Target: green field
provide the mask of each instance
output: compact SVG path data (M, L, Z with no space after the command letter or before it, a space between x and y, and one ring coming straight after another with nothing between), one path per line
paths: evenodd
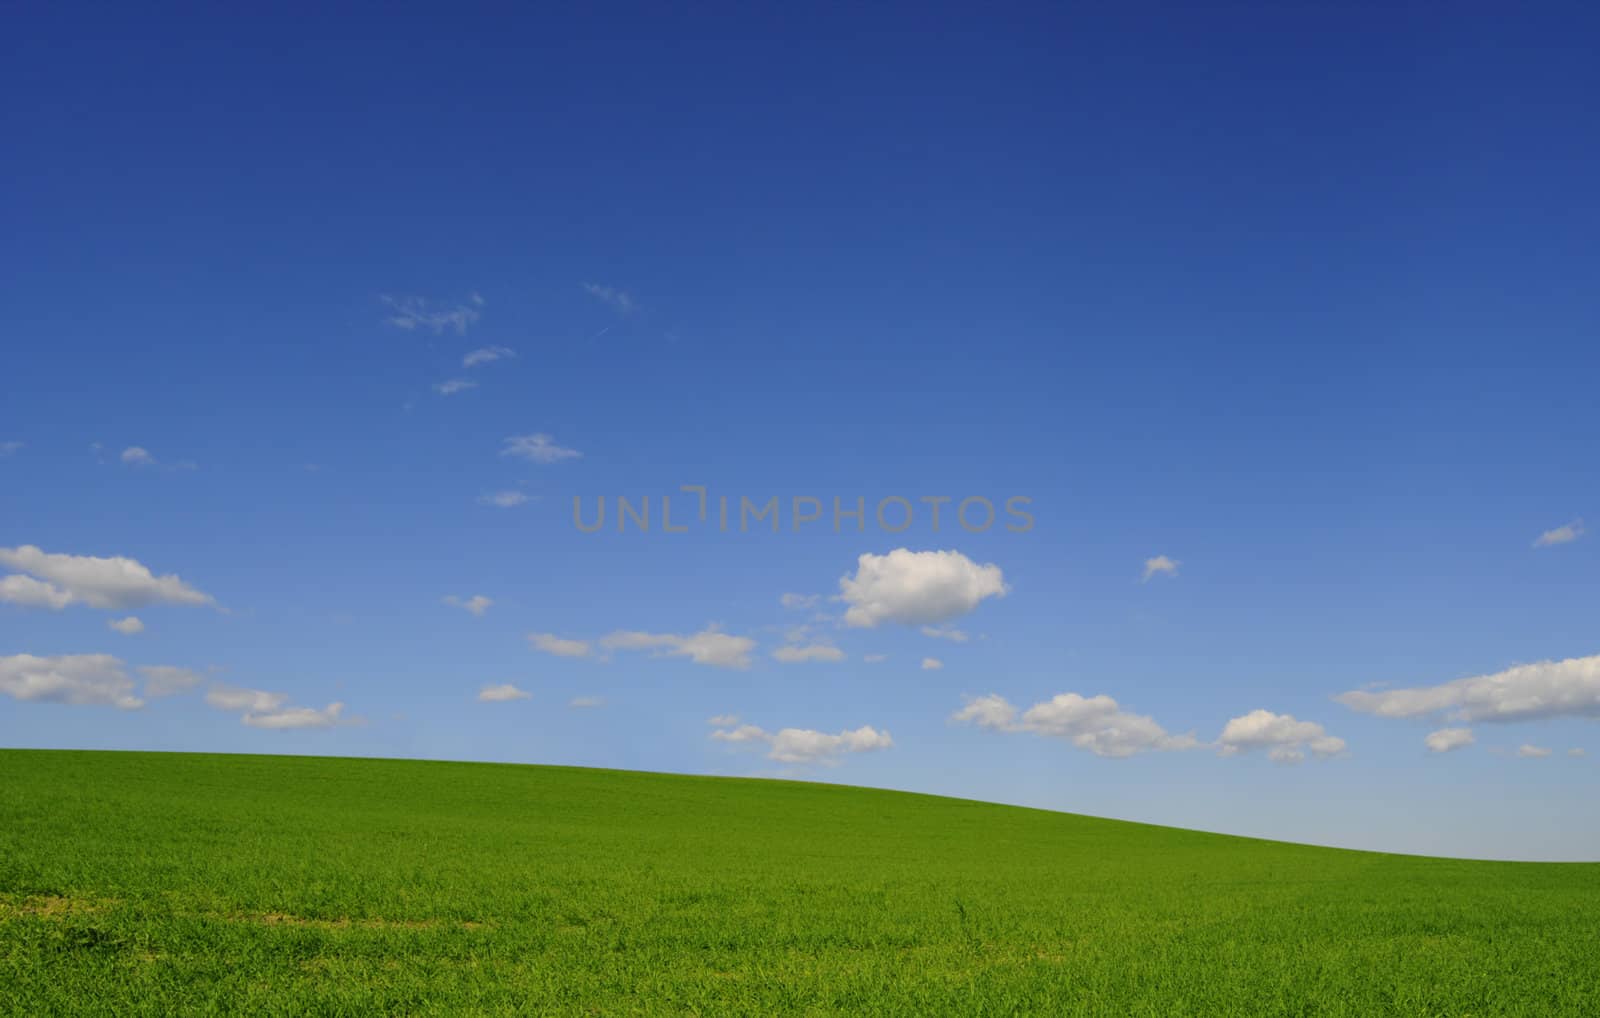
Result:
M508 765L283 757L0 751L0 1014L622 1014L1591 1015L1600 1014L1600 865L1467 862L1303 847L934 797L815 784Z

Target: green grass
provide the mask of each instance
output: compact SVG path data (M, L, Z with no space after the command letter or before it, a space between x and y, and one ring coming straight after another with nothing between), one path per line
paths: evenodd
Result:
M316 758L0 751L0 1014L686 1014L1525 1015L1600 1015L1600 866L1453 861L1304 847L909 794L810 784L507 765Z

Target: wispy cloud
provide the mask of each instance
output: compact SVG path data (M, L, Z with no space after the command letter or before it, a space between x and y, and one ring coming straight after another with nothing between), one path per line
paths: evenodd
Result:
M451 379L440 383L436 383L432 388L441 395L450 396L476 388L479 384L475 381L464 379Z
M288 697L284 694L247 688L234 687L218 683L206 693L205 702L216 709L233 712L242 712L240 722L248 726L265 729L280 730L311 728L327 728L343 723L350 724L359 723L359 718L343 722L344 703L334 702L320 709L287 705Z
M1453 727L1435 730L1424 737L1424 745L1431 753L1440 754L1451 752L1474 744L1476 740L1471 728L1461 727Z
M1576 519L1564 525L1544 532L1533 542L1534 548L1554 546L1569 543L1577 540L1586 533L1583 519Z
M514 350L503 346L493 345L474 350L466 354L463 359L463 367L469 368L504 359L511 359L517 356Z
M947 626L923 626L920 631L928 637L960 643L967 642L970 638L968 633L955 627Z
M196 687L202 682L202 676L192 669L165 665L160 666L141 666L138 670L145 680L145 696L160 697L173 695L187 691Z
M506 702L531 698L531 694L510 683L495 685L484 686L477 695L477 699L481 702Z
M631 315L636 309L635 299L627 292L607 285L592 283L583 283L583 288L585 292L611 306L622 315Z
M700 632L687 635L661 634L633 631L616 631L602 638L599 645L608 650L649 651L657 655L689 657L696 664L727 668L742 669L749 667L756 642L750 638L723 633L714 627L708 627Z
M576 450L560 446L550 434L536 433L528 435L507 437L504 441L500 455L526 459L539 464L551 464L569 459L579 458L582 454Z
M539 651L561 657L588 657L591 652L591 646L586 640L566 639L550 633L528 633L527 638L532 648Z
M1457 722L1509 722L1561 717L1600 718L1600 655L1521 665L1495 673L1459 679L1435 685L1377 691L1355 690L1335 696L1335 700L1358 712L1390 718L1442 717Z
M479 497L479 503L500 508L513 508L529 501L531 497L523 493L512 490L498 492L487 493Z
M397 297L384 295L379 298L391 311L385 320L389 325L407 331L425 330L438 334L448 330L463 335L480 319L483 302L482 297L474 293L470 302L440 309L430 306L426 299L419 297Z
M141 633L145 630L145 625L138 617L130 616L121 619L113 620L108 620L107 624L110 629L124 635L135 635Z
M931 657L926 657L921 660L920 668L923 670L939 670L944 667L943 662L939 659Z
M1180 562L1165 555L1159 555L1145 560L1142 579L1145 583L1157 575L1177 576L1179 572Z
M447 595L441 601L445 604L461 608L478 617L484 616L490 607L494 604L493 600L483 595L476 595L466 598L455 595Z

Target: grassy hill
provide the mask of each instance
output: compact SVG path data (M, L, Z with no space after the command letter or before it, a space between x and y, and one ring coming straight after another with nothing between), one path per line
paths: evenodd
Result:
M812 1014L1403 1015L1600 1014L1600 865L1467 862L1312 848L910 794L798 783L488 764L279 757L0 751L0 1014Z

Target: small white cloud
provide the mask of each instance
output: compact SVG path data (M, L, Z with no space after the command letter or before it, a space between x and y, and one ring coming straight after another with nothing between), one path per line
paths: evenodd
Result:
M783 763L836 765L845 754L875 751L890 748L894 745L889 733L866 726L833 734L808 729L786 728L772 734L755 725L744 725L734 728L711 732L711 738L730 743L765 743L768 747L767 758Z
M1529 744L1522 744L1517 751L1518 756L1524 758L1533 758L1540 759L1549 757L1551 754L1551 750Z
M527 503L530 497L522 492L509 490L482 495L479 499L479 503L500 508L512 508Z
M824 644L812 644L810 645L790 645L781 647L773 652L772 657L780 662L787 663L822 662L838 662L844 660L845 654L839 648Z
M478 700L484 702L504 702L531 698L531 694L512 684L507 684L492 685L483 687L477 695Z
M594 709L603 708L607 702L602 697L588 696L573 697L569 702L569 708L576 709Z
M290 707L274 711L246 713L241 719L243 724L253 727L278 730L310 728L327 728L338 724L345 705L336 701L319 710L305 707Z
M902 547L881 556L868 553L858 557L856 574L840 577L841 599L850 605L844 618L847 625L871 628L885 622L921 625L940 623L971 612L987 597L1003 597L1008 591L1000 567L993 564L979 565L956 550L914 552Z
M107 624L109 628L124 635L135 635L141 633L145 630L145 626L141 620L136 617L130 616L116 620L109 620Z
M1148 751L1177 751L1195 749L1201 745L1192 734L1173 736L1150 717L1124 711L1113 698L1103 695L1085 698L1075 693L1064 693L1034 705L1021 713L1005 699L995 694L968 700L965 706L952 715L952 721L975 723L981 727L1004 732L1018 732L1065 739L1075 746L1103 757L1122 758Z
M579 458L582 454L576 450L558 445L551 435L540 433L508 437L504 441L500 455L521 458L540 464L551 464L570 459Z
M76 705L108 705L131 711L144 705L134 694L134 684L125 672L122 660L106 654L86 654L40 657L28 654L0 657L0 692L21 701L58 703Z
M736 725L739 721L738 715L732 714L723 714L708 718L706 723L713 726L722 727L730 727Z
M447 595L441 600L444 604L461 608L481 618L495 602L491 599L482 595L475 595L469 598L463 598L456 595Z
M750 654L757 644L753 639L722 633L713 626L688 636L672 634L655 634L644 632L616 631L600 639L601 646L609 650L654 651L659 655L688 657L696 663L718 667L741 669L750 667Z
M34 578L7 576L0 580L0 600L59 609L73 603L82 603L99 609L127 609L155 603L206 605L214 603L210 596L187 585L176 575L156 576L139 561L123 557L104 558L47 553L34 546L24 545L14 548L0 548L0 564L30 575Z
M584 283L583 288L587 293L611 306L621 314L625 316L633 313L636 308L636 304L633 298L629 293L609 286L592 283Z
M469 368L505 359L511 359L517 356L514 350L503 346L489 346L474 350L465 355L463 359L463 367Z
M472 302L473 306L459 305L439 310L432 309L424 298L416 297L395 297L384 295L379 299L391 309L391 314L384 320L390 325L406 331L428 330L436 334L449 330L464 335L470 326L478 321L482 314L476 309L482 305L481 298Z
M1475 744L1475 735L1469 727L1442 728L1432 732L1424 738L1425 747L1431 752L1438 754L1446 753Z
M141 666L138 670L145 680L145 695L151 697L160 697L178 694L197 687L203 680L200 674L190 669L171 666Z
M943 668L943 661L932 657L926 657L922 659L920 666L922 670L938 670Z
M474 381L465 379L453 379L433 385L434 390L444 396L454 395L477 387L478 383Z
M952 642L963 643L969 641L969 634L962 630L951 626L923 626L920 631L928 637L947 640Z
M783 593L779 599L783 608L794 610L807 609L816 607L820 601L820 595L808 595L796 593Z
M125 448L120 456L121 462L126 465L143 466L154 465L157 461L145 448L136 446Z
M206 703L215 708L228 711L257 712L272 712L287 702L287 695L226 685L219 683L212 686L205 696Z
M1159 555L1145 560L1142 581L1147 582L1153 577L1159 574L1177 577L1181 563L1164 555Z
M1257 709L1227 722L1218 740L1219 755L1229 756L1257 749L1266 749L1271 760L1283 763L1297 763L1304 759L1306 749L1319 757L1337 756L1347 748L1344 740L1327 734L1322 725L1314 722L1300 721L1290 715Z
M1533 543L1534 548L1560 545L1575 541L1586 533L1583 519L1576 519L1564 525L1544 532Z
M562 638L554 634L544 633L528 633L527 638L534 649L560 657L587 657L591 651L591 645L586 641Z

